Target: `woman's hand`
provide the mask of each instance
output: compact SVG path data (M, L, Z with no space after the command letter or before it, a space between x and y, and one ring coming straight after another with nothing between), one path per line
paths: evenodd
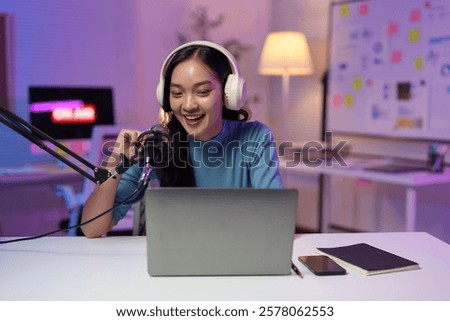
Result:
M139 136L141 132L136 130L122 129L119 134L116 141L119 143L119 149L121 145L122 147L123 145L123 150L122 152L125 156L129 158L133 156L134 156L135 152L134 147L138 137Z
M84 205L81 222L87 221L93 218L99 214L113 207L119 179L111 179L106 181L102 184L96 187ZM122 129L118 135L114 144L114 148L107 162L106 168L112 169L120 163L121 161L119 154L122 153L129 159L133 157L135 152L134 149L135 143L141 132L136 130ZM85 225L81 228L85 236L92 238L93 237L99 237L111 230L114 225L113 218L113 213L109 211L109 214L103 216L90 223Z
M122 129L117 137L115 142L113 151L107 163L107 167L112 168L119 164L121 161L120 157L118 157L121 153L125 155L130 160L135 154L135 144L138 137L141 133L140 131L128 129Z

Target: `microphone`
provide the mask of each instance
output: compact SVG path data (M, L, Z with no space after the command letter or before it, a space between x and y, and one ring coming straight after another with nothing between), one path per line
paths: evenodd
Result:
M166 127L159 124L156 124L148 130L141 133L138 137L134 145L135 153L131 158L127 158L124 154L120 153L121 161L111 173L108 179L113 178L117 175L125 172L134 164L139 163L139 166L145 169L139 181L147 180L151 170L156 167L160 168L168 165L170 158L170 136L169 131Z
M143 132L139 135L135 144L135 156L139 162L141 168L149 165L152 167L159 167L166 166L168 161L170 160L169 145L171 138L169 134L169 130L164 126L157 124L152 126L150 130Z

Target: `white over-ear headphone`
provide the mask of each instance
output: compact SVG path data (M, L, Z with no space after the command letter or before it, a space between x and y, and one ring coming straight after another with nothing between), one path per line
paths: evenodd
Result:
M215 43L207 41L193 41L182 45L170 53L163 63L160 74L160 80L156 90L157 101L163 108L164 98L164 75L169 64L174 55L180 50L189 46L196 45L211 47L223 53L227 58L230 64L232 70L232 74L228 75L224 89L224 95L225 107L232 110L238 110L242 108L246 101L247 89L245 81L240 75L239 69L236 61L230 52L223 47Z

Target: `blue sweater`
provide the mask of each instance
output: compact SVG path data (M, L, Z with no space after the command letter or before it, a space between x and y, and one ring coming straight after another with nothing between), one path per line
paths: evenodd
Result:
M245 122L228 120L224 119L222 131L215 137L208 141L200 141L189 138L189 150L191 162L197 187L236 188L284 188L278 168L279 163L276 150L276 146L271 133L267 126L259 122ZM142 171L136 164L124 173L121 178L116 195L115 204L118 204L127 198L135 189ZM114 222L116 223L125 216L131 205L141 199L145 191L142 192L118 207L114 212ZM157 180L153 172L152 180Z

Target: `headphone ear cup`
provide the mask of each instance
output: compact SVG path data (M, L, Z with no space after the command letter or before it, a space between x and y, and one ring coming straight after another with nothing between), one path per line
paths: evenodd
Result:
M225 107L232 110L238 110L242 108L246 100L247 92L247 88L245 80L240 77L236 74L230 74L227 79L224 90L225 102Z
M166 68L167 68L174 55L182 49L194 45L205 46L213 48L219 51L227 57L227 58L233 73L228 76L224 89L224 104L226 108L233 110L238 110L242 108L246 101L247 91L245 80L239 76L239 69L235 60L231 53L225 48L212 42L199 40L201 41L195 41L184 44L172 51L163 63L160 74L160 80L156 89L156 96L158 104L167 112L172 112L167 101L166 103L168 111L166 109L164 99L164 88Z
M156 91L156 95L157 101L160 106L164 108L163 101L164 103L164 80L162 79L161 78L157 86Z

